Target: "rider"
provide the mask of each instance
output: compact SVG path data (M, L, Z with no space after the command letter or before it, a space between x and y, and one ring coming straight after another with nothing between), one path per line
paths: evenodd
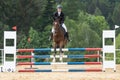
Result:
M53 16L52 16L54 21L57 19L59 19L59 22L65 30L65 36L69 42L69 37L67 29L65 23L64 25L65 16L64 18L64 13L62 11L62 7L63 6L59 5L57 7L57 12L54 13ZM52 28L52 31L50 39L51 41L53 36L54 30L54 28Z

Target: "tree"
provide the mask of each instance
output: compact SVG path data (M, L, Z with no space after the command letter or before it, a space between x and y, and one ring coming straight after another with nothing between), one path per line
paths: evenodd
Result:
M4 31L6 31L10 30L8 25L4 24L5 23L0 22L0 36L1 34L0 39L0 47L2 50L4 41L4 37L3 34L4 36Z
M46 0L1 0L0 5L0 12L3 12L1 13L0 13L1 17L0 15L0 20L6 24L12 27L12 26L17 25L18 29L18 31L22 31L27 32L25 31L29 30L29 26L30 26L35 22L37 18L40 18L43 13L44 10L46 5ZM36 27L40 27L38 26L33 26Z
M97 6L94 13L94 15L101 16L102 16L102 12L101 11Z
M116 48L119 49L120 49L120 33L116 38Z
M87 5L87 12L91 14L94 14L96 7L97 0L88 0L87 3L86 7Z
M17 42L17 48L20 49L18 48L22 49L27 48L31 48L31 47L28 42L27 39L29 38L27 36L22 34L20 37L18 35L17 37L19 37L19 41L18 39Z
M79 12L83 10L84 12L86 7L84 6L86 5L84 1L78 0L64 0L66 1L62 1L63 9L64 12L66 16L68 16L70 19L77 20L77 18L79 14Z
M120 49L120 34L118 34L118 36L116 38L116 49ZM118 57L116 58L117 60L116 59L117 63L120 63L120 57L119 59L120 55L120 52L117 52L116 56Z
M112 19L114 24L113 24L113 27L114 27L114 25L119 25L120 26L120 18L118 17L120 15L120 10L119 9L120 8L120 3L116 3L116 5L113 13ZM118 29L116 32L117 32L118 35L120 33L120 29ZM113 28L113 29L115 29Z
M31 48L36 48L40 47L40 43L42 43L40 41L41 39L38 32L31 27L29 31L29 35L31 47L30 45Z
M119 25L120 25L120 18L118 17L120 14L120 3L116 3L115 10L114 8L112 19L114 23L114 24Z
M108 23L106 21L104 17L105 16L96 16L89 14L85 12L80 12L79 15L78 19L78 23L82 22L80 23L82 23L86 22L90 27L90 28L96 32L101 38L102 35L102 30L109 29Z
M108 30L109 28L108 24L103 16L92 16L88 18L88 22L92 30L93 29L96 33L97 31L98 35L102 36L102 30Z
M99 47L101 42L101 38L100 40L99 36L94 30L90 29L90 27L88 23L86 22L79 22L79 23L67 18L66 23L67 27L68 25L68 30L70 33L70 37L72 40L73 41L68 44L69 47Z
M35 29L39 31L43 31L45 27L52 23L53 19L52 21L52 17L54 10L57 8L54 8L55 2L55 0L47 0L46 6L45 7L45 11L44 9L43 14L40 15L43 16L37 19L36 20L33 25L34 26L38 26L39 24L39 27L34 27Z

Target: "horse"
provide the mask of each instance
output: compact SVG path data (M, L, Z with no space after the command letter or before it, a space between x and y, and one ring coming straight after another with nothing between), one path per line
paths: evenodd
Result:
M56 19L53 23L54 32L53 35L53 43L54 53L53 62L56 62L56 49L59 48L60 52L59 50L60 54L59 53L60 57L59 59L61 63L62 61L63 63L63 54L64 54L62 50L62 48L64 48L67 43L67 38L66 40L64 33L65 35L65 32L61 26L63 26L59 23L59 19Z

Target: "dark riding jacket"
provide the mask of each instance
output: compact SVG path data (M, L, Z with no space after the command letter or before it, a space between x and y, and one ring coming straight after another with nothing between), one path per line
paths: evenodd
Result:
M64 13L62 11L59 17L58 11L57 13L56 11L53 15L53 20L56 21L54 20L59 19L60 24L64 23L65 18L64 17Z

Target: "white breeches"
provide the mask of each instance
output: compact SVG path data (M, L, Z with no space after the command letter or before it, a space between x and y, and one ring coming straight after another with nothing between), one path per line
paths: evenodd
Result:
M63 22L62 26L65 30L67 33L67 28L65 24ZM54 28L52 26L52 33L54 33Z

